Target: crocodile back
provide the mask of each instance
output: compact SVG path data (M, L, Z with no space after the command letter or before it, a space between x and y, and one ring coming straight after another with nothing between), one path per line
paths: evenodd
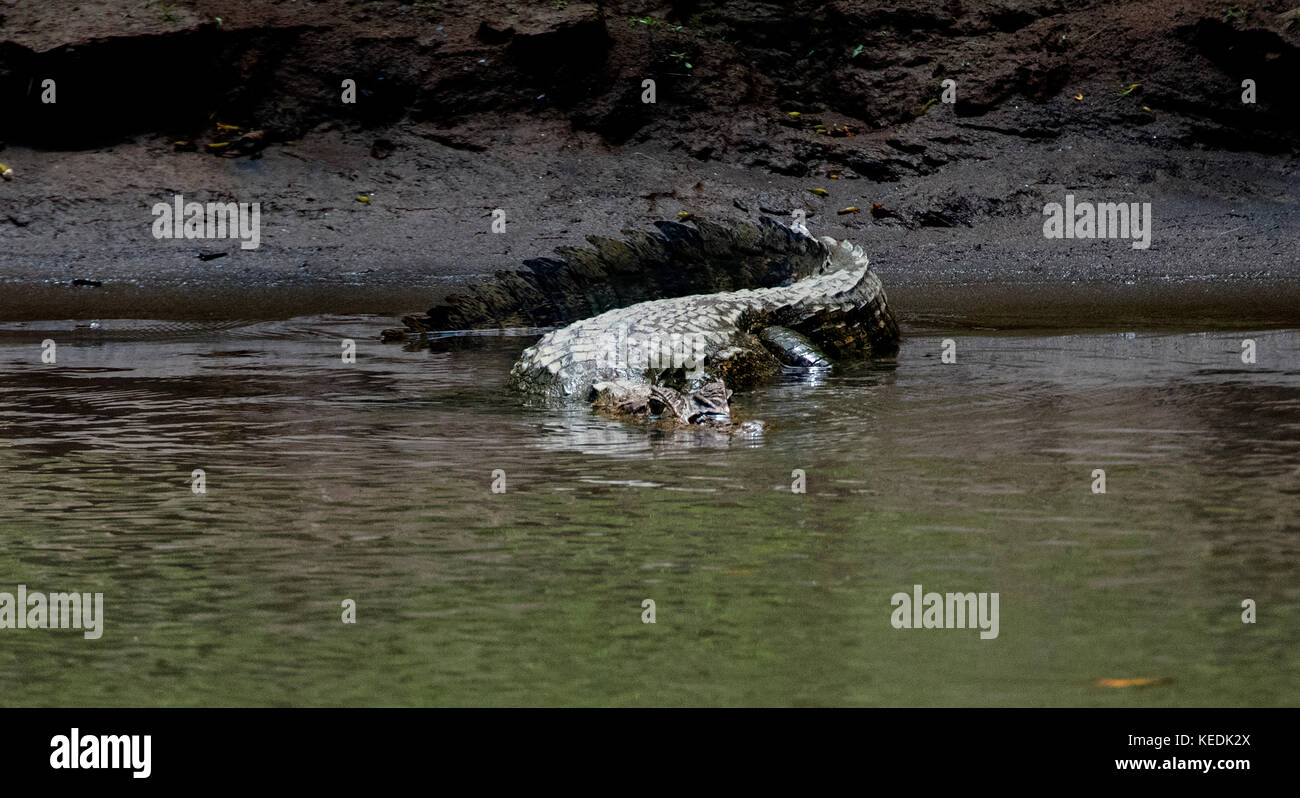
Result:
M675 222L658 222L658 232L624 231L622 240L595 236L586 238L591 248L563 247L556 250L557 257L527 260L521 269L497 271L494 276L471 284L422 315L405 316L403 323L411 331L557 326L649 300L786 285L824 271L831 255L823 241L808 237L764 216L757 222L712 223L701 219L690 226Z

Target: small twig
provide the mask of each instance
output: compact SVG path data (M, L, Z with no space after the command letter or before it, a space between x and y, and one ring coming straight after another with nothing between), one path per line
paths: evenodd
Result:
M1085 44L1093 38L1100 34L1103 31L1098 30L1078 44L1076 48L1082 48L1084 44Z

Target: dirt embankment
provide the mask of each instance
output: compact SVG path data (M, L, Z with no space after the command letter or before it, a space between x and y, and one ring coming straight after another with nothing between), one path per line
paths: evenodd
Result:
M1065 306L1086 314L1148 316L1154 306L1193 318L1230 312L1275 324L1296 321L1300 117L1300 12L1281 2L1014 0L759 3L399 2L68 1L11 0L0 7L0 160L15 169L15 179L0 185L0 318L66 316L249 317L317 311L397 313L424 307L461 280L601 234L687 213L710 217L806 212L813 231L864 242L903 310L931 320L978 310L989 323L1051 321ZM1153 203L1154 244L1146 251L1115 241L1045 241L1041 209L1069 192L1083 199ZM188 200L261 202L263 233L256 251L229 241L154 240L150 208L180 193ZM506 211L507 233L489 232L497 208ZM342 102L343 80L356 81L357 103ZM57 103L41 102L46 79L55 81ZM1256 103L1241 101L1246 79L1255 83ZM943 102L945 80L953 80L954 103ZM654 81L655 103L644 102L647 79Z

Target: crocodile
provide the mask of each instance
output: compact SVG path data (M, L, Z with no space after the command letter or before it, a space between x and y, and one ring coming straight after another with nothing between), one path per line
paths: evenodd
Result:
M533 262L531 273L498 274L497 287L483 284L418 318L406 317L407 328L418 331L434 325L504 326L580 319L547 333L515 362L507 384L526 396L562 402L587 402L610 414L668 418L685 424L729 424L732 390L747 388L788 368L823 368L847 359L889 356L896 352L900 333L881 283L860 246L826 237L816 238L763 217L757 226L742 223L726 226L697 221L694 229L675 223L660 223L661 237L643 237L617 248L607 239L591 239L596 250L561 250L563 261ZM745 288L627 302L649 291L678 291L740 282ZM612 263L625 265L628 258L652 267L644 270L593 268ZM622 284L601 283L600 276L623 270L632 276Z
M588 401L617 412L662 414L667 412L688 423L729 417L729 388L743 389L788 367L826 366L838 360L894 354L899 332L878 276L870 269L861 247L831 239L819 240L826 249L826 271L785 286L654 300L607 312L548 333L523 353L512 369L508 384L522 393L562 400Z

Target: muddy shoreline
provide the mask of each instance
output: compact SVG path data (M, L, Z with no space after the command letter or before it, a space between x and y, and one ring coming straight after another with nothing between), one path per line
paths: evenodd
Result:
M16 171L0 188L0 319L256 319L320 313L400 314L423 310L467 281L564 246L687 213L707 220L805 212L813 232L864 244L904 319L914 325L1099 328L1300 326L1300 99L1289 75L1300 65L1300 24L1286 17L1288 3L1247 3L1231 14L1194 3L900 3L886 13L868 4L673 3L652 8L624 3L317 3L309 8L267 3L179 2L165 15L144 2L81 2L81 14L51 23L39 3L11 2L0 11L0 159ZM1069 194L1092 201L1152 203L1152 246L1139 251L1123 240L1045 240L1042 207ZM155 240L150 207L178 194L190 201L261 202L261 242L255 251L230 240ZM203 80L103 94L115 77L185 51L208 68ZM218 123L262 135L226 152ZM41 105L38 76L57 75L58 103ZM362 89L356 105L340 103L337 83L348 76ZM1241 103L1240 80L1256 75L1259 102ZM956 80L956 103L939 102L942 79ZM656 79L656 103L641 103L642 80ZM496 208L506 210L506 233L489 231Z

